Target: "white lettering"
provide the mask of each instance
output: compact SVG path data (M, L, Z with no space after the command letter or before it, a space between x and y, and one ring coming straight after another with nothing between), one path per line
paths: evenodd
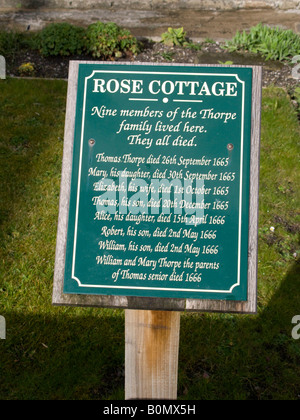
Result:
M108 92L112 94L119 92L123 94L127 94L131 93L135 94L139 94L143 93L143 80L136 80L122 79L120 82L116 79L111 79L107 80L101 79L94 79L94 86L93 93L103 93Z
M220 81L210 84L208 82L190 81L176 81L168 80L164 81L156 80L151 80L148 86L149 93L153 95L157 95L161 93L165 95L169 95L176 94L174 95L205 96L228 96L230 97L237 96L238 92L237 90L238 84L235 82L220 82ZM105 93L107 92L113 94L119 93L124 94L143 94L143 80L139 80L121 79L123 80L111 79L107 80L103 79L94 79L94 86L93 93Z

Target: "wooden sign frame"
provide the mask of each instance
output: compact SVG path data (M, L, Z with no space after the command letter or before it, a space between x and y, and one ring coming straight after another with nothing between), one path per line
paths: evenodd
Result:
M59 212L53 292L53 305L59 305L97 307L113 307L129 309L173 311L192 311L246 313L255 313L257 304L257 253L258 219L259 166L260 134L260 118L262 83L262 68L255 66L232 66L251 68L253 72L252 89L252 115L251 138L250 177L248 255L248 296L247 301L219 300L207 299L190 299L151 297L100 295L76 294L67 294L63 292L69 211L74 136L79 64L98 64L102 62L88 62L70 61L65 129L64 146ZM184 67L188 65L180 64L173 64ZM200 67L219 67L201 65ZM137 63L140 67L144 63ZM114 65L106 62L105 65ZM131 66L136 64L128 62ZM127 63L122 63L125 67ZM149 62L144 64L149 66Z

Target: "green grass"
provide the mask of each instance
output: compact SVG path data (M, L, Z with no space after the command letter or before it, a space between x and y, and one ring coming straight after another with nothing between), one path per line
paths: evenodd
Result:
M67 83L60 81L12 80L0 81L0 157L1 161L0 222L0 315L5 316L7 324L7 340L0 340L0 399L124 399L124 315L123 310L83 308L53 307L51 303L62 154L65 105ZM300 392L300 342L291 339L292 317L300 313L299 227L300 223L299 180L299 123L290 99L283 90L272 88L264 90L262 121L258 287L258 315L203 314L183 314L181 320L178 392L178 399L275 399L298 400Z

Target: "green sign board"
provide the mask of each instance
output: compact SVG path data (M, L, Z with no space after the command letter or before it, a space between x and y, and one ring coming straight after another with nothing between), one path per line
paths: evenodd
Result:
M253 130L253 67L219 67L110 64L109 63L77 63L76 79L69 87L69 92L76 86L72 150L72 168L69 185L68 213L65 236L63 294L122 296L202 300L214 300L248 302L249 298L249 235L251 188L251 161Z

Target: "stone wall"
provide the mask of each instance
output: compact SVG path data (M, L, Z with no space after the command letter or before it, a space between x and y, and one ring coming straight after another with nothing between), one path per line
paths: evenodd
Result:
M208 10L227 10L251 8L267 8L283 10L300 10L300 0L213 0L0 0L0 10L13 8L18 9L74 9L109 8L116 7L150 10L148 9L164 9L162 8L175 9L182 8L186 9L190 8Z

